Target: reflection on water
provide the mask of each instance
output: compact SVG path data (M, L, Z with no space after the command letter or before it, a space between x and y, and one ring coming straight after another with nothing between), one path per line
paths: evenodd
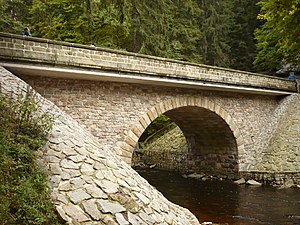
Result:
M278 189L271 187L262 187L240 186L228 181L202 181L189 178L184 178L179 174L171 172L147 169L138 169L137 172L146 179L161 192L171 201L182 206L187 208L196 215L200 222L211 221L218 223L227 223L231 225L258 225L262 224L275 225L300 225L300 189Z

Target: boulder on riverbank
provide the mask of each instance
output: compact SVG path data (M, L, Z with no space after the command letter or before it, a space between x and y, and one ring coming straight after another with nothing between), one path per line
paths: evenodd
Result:
M254 180L249 180L247 181L243 178L240 179L235 181L234 182L234 183L240 185L244 184L256 186L262 186L262 183L258 182Z
M206 176L204 175L206 174L202 174L192 173L193 174L184 175L182 176L188 178L201 179Z
M240 179L233 182L237 184L239 185L247 183L245 182L247 181L243 178Z
M262 186L262 183L258 182L254 180L249 180L245 183L248 185L257 186Z

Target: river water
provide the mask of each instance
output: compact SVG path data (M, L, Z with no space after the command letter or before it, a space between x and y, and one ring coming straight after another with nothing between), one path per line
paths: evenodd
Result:
M151 184L159 190L166 198L175 203L189 209L198 218L200 222L209 221L216 223L235 225L300 225L300 189L293 188L285 189L281 189L265 186L257 187L235 184L229 181L205 181L188 178L183 178L180 174L172 172L164 171L153 169L137 169L137 172L147 180Z

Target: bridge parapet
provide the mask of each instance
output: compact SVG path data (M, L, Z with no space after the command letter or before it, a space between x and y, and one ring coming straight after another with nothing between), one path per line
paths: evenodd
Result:
M136 76L157 77L169 79L187 80L226 85L247 87L296 92L296 87L294 82L284 79L260 74L229 69L168 59L116 50L107 49L77 44L51 40L32 37L23 37L19 35L9 34L0 32L0 62L18 62L34 64L47 64L57 67L77 67L84 69L107 71L117 71L122 77L122 73L130 74Z

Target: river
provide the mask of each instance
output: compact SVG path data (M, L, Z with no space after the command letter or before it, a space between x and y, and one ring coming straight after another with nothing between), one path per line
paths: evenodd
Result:
M217 180L207 181L198 180L191 178L184 178L178 173L171 172L152 169L137 169L137 172L147 180L151 184L159 190L166 198L175 203L189 209L198 218L201 223L205 221L233 225L300 225L300 189L292 188L286 189L282 189L266 186L256 187L245 185L237 185L230 181L221 181Z

